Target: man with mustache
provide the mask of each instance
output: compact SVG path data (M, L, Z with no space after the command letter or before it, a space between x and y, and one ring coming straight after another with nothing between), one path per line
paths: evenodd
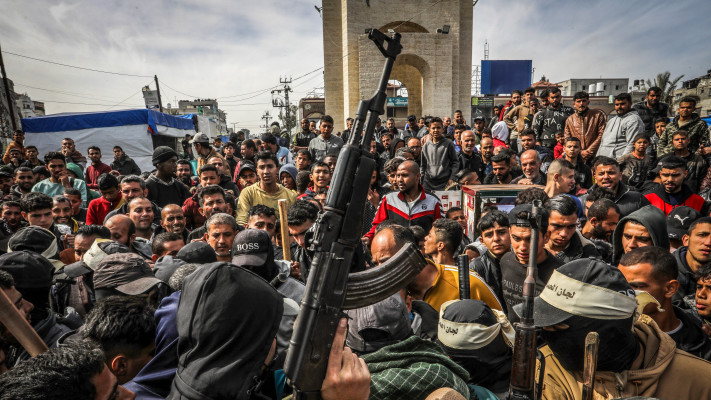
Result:
M599 186L612 190L615 194L614 201L620 209L622 218L650 203L643 195L638 192L631 190L627 185L622 182L622 176L619 164L616 160L603 156L597 156L594 162L593 171L596 184L591 187L588 192ZM584 205L587 196L581 196L580 198Z
M431 228L433 222L442 217L441 205L437 197L426 193L420 182L421 178L420 169L417 163L413 161L405 161L400 164L397 169L396 187L400 190L386 194L381 202L373 222L372 229L363 236L363 242L368 246L372 240L377 226L385 220L393 220L396 224L408 227L414 225L421 226L427 233Z

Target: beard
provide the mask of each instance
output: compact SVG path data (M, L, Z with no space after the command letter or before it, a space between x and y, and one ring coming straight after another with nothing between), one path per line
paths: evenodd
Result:
M597 225L593 227L591 232L592 238L602 240L609 242L610 240L610 235L601 225Z

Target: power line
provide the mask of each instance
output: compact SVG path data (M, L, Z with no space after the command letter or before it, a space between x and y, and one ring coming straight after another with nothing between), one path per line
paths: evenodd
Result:
M220 104L225 104L229 106L241 106L260 105L266 105L270 103L266 101L258 103L232 103L237 101L225 101L219 100Z
M134 93L132 94L128 97L120 102L113 105L109 107L106 111L110 110L115 107L125 102L133 97L137 94L142 94L142 91L137 92L139 93Z
M16 82L15 86L50 92L68 96L83 98L94 100L105 101L113 101L117 98L102 97L104 96L98 97L94 97L87 94L59 90L47 89L28 85Z
M49 100L37 100L37 101L45 103L56 103L65 104L80 105L101 106L108 106L109 104L88 103L72 102L61 101ZM132 98L135 94L131 96Z
M215 97L218 99L222 99L236 97L256 93L255 95L236 100L233 102L238 102L248 100L270 92L280 85L276 85L265 89L236 95ZM335 60L320 67L298 76L292 79L293 82L324 69L325 67L341 61L350 55L354 50L347 52L340 60ZM442 2L444 0L439 0L434 3L426 7L413 15L407 20L402 22L393 28L390 28L394 31L404 24L411 21L416 17ZM167 84L165 86L177 92L190 97L199 98L198 96L191 96L171 88ZM311 78L293 87L298 87L311 80ZM327 38L333 42L333 40L329 37Z
M10 52L4 50L3 53L23 58L30 59L36 61L72 68L84 70L101 73L132 77L152 78L150 76L139 75L107 71L83 67L66 64L47 60L32 57Z
M180 94L185 96L190 97L197 99L197 98L201 98L201 96L195 96L185 93L173 88L165 83L163 80L159 80L160 84L173 91Z

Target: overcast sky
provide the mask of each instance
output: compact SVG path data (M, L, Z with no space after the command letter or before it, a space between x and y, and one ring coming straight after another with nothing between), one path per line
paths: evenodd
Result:
M141 87L152 82L154 73L159 77L164 105L182 99L217 98L220 106L228 115L228 123L254 130L259 126L262 113L268 109L273 116L277 111L271 108L269 89L279 83L280 76L298 77L324 66L321 19L314 6L319 0L207 1L68 1L14 1L0 16L0 38L7 72L18 92L26 92L35 100L45 101L48 113L103 110L142 107ZM673 76L684 74L686 79L701 75L711 68L711 31L706 20L711 13L711 2L707 0L673 2L663 1L572 1L480 0L474 9L473 64L478 64L483 55L484 41L489 40L491 59L532 59L537 81L543 74L553 82L574 78L648 78L668 69ZM319 70L293 82L292 102L323 85L322 74ZM133 77L93 72L44 63L12 55L6 52L88 68L144 76ZM404 16L393 16L393 20L402 20Z

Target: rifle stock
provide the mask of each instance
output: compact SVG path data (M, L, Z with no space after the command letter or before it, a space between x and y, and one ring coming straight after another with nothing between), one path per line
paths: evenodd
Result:
M384 288L368 288L382 280L367 271L349 276L355 252L360 244L362 219L368 190L354 190L354 188L368 188L376 162L369 151L377 118L384 113L387 83L396 57L401 51L400 34L394 33L392 38L372 28L368 34L386 59L377 91L371 99L360 101L356 114L352 134L339 155L325 205L314 226L311 245L314 255L299 313L294 324L293 332L284 365L285 372L294 388L294 399L320 399L320 389L326 372L331 346L344 304L352 307L371 304L394 293L399 288L391 284ZM420 260L405 257L409 261L405 267L422 269L425 259ZM379 271L402 271L408 268L394 268L392 263L382 267ZM353 277L350 288L358 292L347 301L347 283ZM413 276L411 272L405 275L410 277L401 284L405 286Z
M539 210L542 206L541 200L534 200L531 211L527 218L531 225L531 235L529 251L529 262L527 268L527 273L523 286L523 308L520 322L515 324L515 337L509 394L508 398L512 400L531 400L540 398L541 392L535 381L535 371L537 354L536 339L537 334L533 318L533 303L535 295L535 278L537 274L537 252L540 233L541 216ZM543 377L543 369L540 373Z
M48 347L46 345L30 324L22 315L5 293L4 291L0 289L0 322L7 330L22 346L32 357L36 356L47 351Z

